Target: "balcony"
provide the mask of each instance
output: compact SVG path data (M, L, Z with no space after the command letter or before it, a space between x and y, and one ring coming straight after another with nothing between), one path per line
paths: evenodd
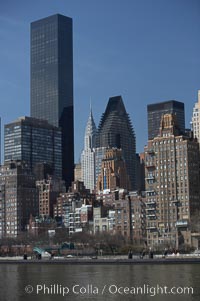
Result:
M151 155L154 155L155 153L154 149L151 148L147 150L147 153Z
M152 227L148 227L145 229L151 232L157 232L157 227L155 226L150 226Z
M154 213L150 213L145 216L149 219L153 218L154 220L156 218L156 214Z
M177 206L181 203L180 202L179 200L173 200L171 201L173 205L174 204L176 206Z
M188 220L180 220L176 222L175 225L177 228L181 228L184 227L182 228L188 227Z
M156 191L153 189L148 189L150 190L146 190L146 193L154 193Z
M145 167L148 168L155 168L155 163L153 161L149 161L145 163Z
M148 189L150 190L146 190L146 194L147 198L148 196L152 196L156 195L156 191L153 189Z
M155 180L155 176L151 175L149 175L145 178L147 181L151 180Z
M151 205L155 205L156 203L156 201L150 201L146 202L147 207L148 206Z
M155 211L157 209L154 207L150 207L145 209L147 211Z

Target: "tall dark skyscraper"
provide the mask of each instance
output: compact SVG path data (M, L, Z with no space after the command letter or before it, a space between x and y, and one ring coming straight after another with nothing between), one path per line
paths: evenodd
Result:
M72 25L72 19L58 14L51 16L31 23L31 116L37 118L46 120L52 125L61 127L62 131L62 174L68 188L73 179L74 165L74 128L73 105L73 48Z
M159 135L159 131L161 119L162 115L167 114L172 114L176 115L177 123L181 131L181 133L184 133L185 129L185 120L184 103L173 100L169 100L171 101L159 102L161 103L150 104L147 106L148 120L148 139L150 140Z
M114 147L122 149L122 155L125 161L128 175L130 180L131 185L131 189L136 189L136 143L135 134L128 114L127 113L121 96L110 97L105 112L102 116L98 129L97 142L97 147Z

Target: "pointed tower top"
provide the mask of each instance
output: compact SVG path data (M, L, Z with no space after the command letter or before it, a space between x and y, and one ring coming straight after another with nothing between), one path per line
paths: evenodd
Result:
M93 118L92 109L92 104L91 95L90 98L90 115L89 116Z
M92 104L91 95L90 98L90 112L92 109Z
M93 148L95 147L96 139L96 127L93 116L92 112L91 99L90 100L90 111L89 116L86 127L85 132L85 145L84 149Z

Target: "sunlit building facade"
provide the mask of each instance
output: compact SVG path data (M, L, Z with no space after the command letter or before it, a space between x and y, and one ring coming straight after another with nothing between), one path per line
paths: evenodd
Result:
M153 139L148 141L148 145L145 148L145 162L146 196L146 213L147 239L148 245L153 247L158 245L177 248L183 241L186 246L191 244L189 233L191 229L190 225L192 216L199 212L200 208L199 197L200 197L199 164L199 146L197 140L188 136L180 134L180 130L177 125L176 115L170 114L166 114L161 118L160 132L158 136Z
M200 143L200 89L198 92L198 101L195 105L193 109L192 119L191 123L191 127L193 132L194 137L197 138L199 143Z
M84 144L84 150L82 151L81 158L81 165L82 179L86 188L86 189L90 189L91 193L95 188L95 184L96 186L95 179L95 152L94 150L96 146L96 126L93 118L92 111L93 110L90 110L90 114L87 123L85 131Z

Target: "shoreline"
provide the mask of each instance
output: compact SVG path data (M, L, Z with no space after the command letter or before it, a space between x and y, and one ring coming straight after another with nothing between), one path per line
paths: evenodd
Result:
M171 258L167 257L169 258L162 258L148 259L150 258L142 259L111 259L106 258L96 259L80 258L76 259L72 258L68 259L68 258L55 259L49 260L51 259L43 259L39 260L35 259L30 259L26 260L20 259L16 259L0 258L0 265L3 264L37 264L35 265L41 264L50 265L48 264L59 265L113 265L122 265L155 264L200 264L200 257L196 258L192 257L193 258Z

